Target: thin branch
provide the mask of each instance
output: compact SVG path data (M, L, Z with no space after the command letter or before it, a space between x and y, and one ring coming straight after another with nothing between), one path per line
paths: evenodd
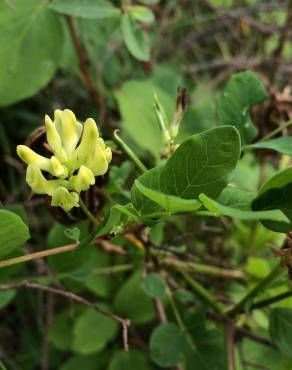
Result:
M231 320L227 320L226 325L226 332L227 350L228 370L236 370L235 359L234 339L234 325L232 321Z
M91 79L87 64L87 62L84 49L81 44L78 38L74 25L73 21L71 17L65 14L65 18L68 28L78 59L80 68L85 86L92 98L96 103L100 111L100 117L102 122L104 121L106 114L106 110L105 108L103 96L99 93Z
M285 292L277 295L260 301L255 303L251 306L251 310L256 309L262 308L279 301L290 297L292 296L292 290Z
M68 291L63 290L51 287L25 281L13 284L6 284L0 285L0 291L2 291L25 288L44 291L49 293L65 297L71 300L89 307L102 314L116 321L122 325L123 333L123 342L124 348L127 352L129 348L128 343L128 328L130 325L130 320L121 317L112 313L101 308L96 304L90 302L82 297Z

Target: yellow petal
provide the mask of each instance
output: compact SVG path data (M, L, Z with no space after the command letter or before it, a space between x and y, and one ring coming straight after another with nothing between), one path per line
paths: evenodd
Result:
M52 156L50 162L51 160L51 173L55 176L61 178L66 178L68 174L68 171L66 167L62 165L58 159L54 156Z
M69 212L73 207L79 207L78 200L79 202L79 197L77 193L73 192L69 192L66 188L62 187L59 187L53 194L51 204L53 206L58 206L62 208L65 212Z
M84 126L82 137L79 145L72 155L72 160L68 162L68 166L72 169L77 169L89 159L92 155L95 149L97 140L99 135L97 127L95 122L91 117L85 121Z
M42 156L38 154L28 147L24 145L18 145L17 148L17 153L21 160L27 164L29 165L31 164L35 165L41 169L50 172L51 168L51 163L49 159Z
M99 145L96 145L96 147L95 152L91 158L90 157L86 163L86 167L90 168L94 176L97 176L102 175L106 173L108 169L108 165L111 159L111 152L110 148L105 149L101 149Z
M68 109L63 110L65 111L57 110L55 112L55 118L56 126L58 126L60 134L63 147L68 155L69 157L75 148L80 138L82 132L83 126L77 121L75 116L73 112Z
M82 191L88 190L90 186L94 184L95 182L95 178L91 170L85 166L82 165L79 170L77 175L72 177L70 181L70 187L79 193Z
M55 125L48 115L46 115L45 118L45 123L47 140L55 155L62 163L65 163L68 159L67 155L64 149L63 149L60 136Z
M36 194L46 194L51 195L55 192L58 187L63 186L68 186L68 182L61 180L47 180L42 174L40 169L36 166L32 164L28 166L26 174L26 180L29 186L31 187L32 191Z

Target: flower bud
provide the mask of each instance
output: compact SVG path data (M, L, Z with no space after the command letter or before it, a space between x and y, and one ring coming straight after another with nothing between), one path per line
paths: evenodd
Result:
M69 192L66 188L62 187L60 187L53 193L52 198L51 205L54 206L58 206L62 208L65 212L69 212L73 207L79 207L78 200L79 202L79 197L77 193L73 192Z
M95 182L95 178L91 170L85 166L83 165L82 165L79 170L77 175L72 177L70 181L70 187L76 191L78 193L85 190L89 189L90 185L93 185Z

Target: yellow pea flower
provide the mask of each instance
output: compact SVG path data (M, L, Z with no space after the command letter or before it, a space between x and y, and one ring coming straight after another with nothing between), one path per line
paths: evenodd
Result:
M107 170L112 157L111 149L107 147L103 139L99 136L99 132L95 122L92 118L88 118L83 125L76 118L72 111L66 109L64 110L56 110L54 114L54 122L47 114L45 117L45 124L47 140L50 147L53 153L50 158L43 157L24 145L17 145L17 154L27 165L26 181L34 193L39 194L47 194L52 196L52 206L61 206L67 213L74 207L78 207L79 197L79 193L86 190L95 183L95 176L104 175ZM54 177L52 180L46 178L41 171L46 171Z

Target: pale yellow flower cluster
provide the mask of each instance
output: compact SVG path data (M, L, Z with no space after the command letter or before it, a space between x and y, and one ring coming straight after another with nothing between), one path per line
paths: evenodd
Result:
M71 110L66 109L64 110L56 110L54 116L53 122L47 114L45 117L45 123L47 140L53 154L50 158L43 157L24 145L17 145L17 154L27 165L26 180L34 193L39 194L47 194L52 197L51 206L61 206L67 213L74 207L79 207L79 193L86 190L95 183L95 176L103 175L107 172L109 164L112 158L112 153L110 148L106 146L104 140L100 137L95 121L91 118L87 119L83 125L77 121L75 115ZM54 178L48 181L41 171L51 174Z

